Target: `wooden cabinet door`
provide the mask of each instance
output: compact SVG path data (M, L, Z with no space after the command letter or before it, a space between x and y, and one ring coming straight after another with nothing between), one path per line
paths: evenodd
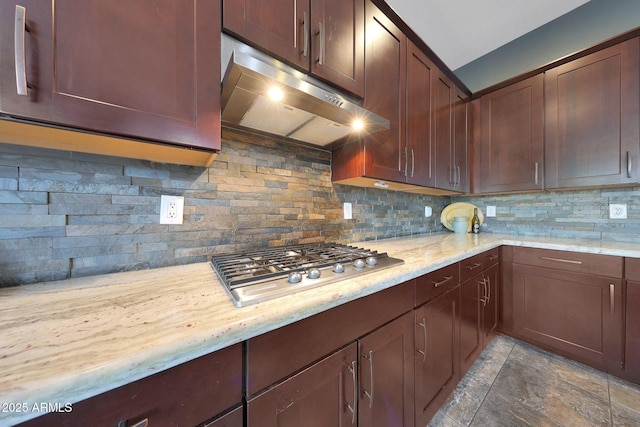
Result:
M625 258L625 276L627 280L626 299L626 320L625 375L631 380L640 383L640 258Z
M481 299L484 284L482 271L478 273L460 285L460 292L461 296L460 307L460 331L459 335L460 339L460 377L464 376L469 369L483 350L483 338L484 334L482 324L483 316Z
M622 280L585 274L526 265L513 264L514 333L520 336L551 348L562 354L604 370L620 370L622 361L622 333L623 329L622 298Z
M405 122L406 108L405 104L406 80L406 35L378 9L371 1L367 0L365 6L366 17L365 78L365 95L363 107L390 120L390 129L364 136L364 175L368 177L399 182L405 182L404 155L406 131Z
M483 272L483 278L484 282L483 286L484 290L482 311L483 315L483 350L496 334L498 323L499 300L500 278L500 264L494 264Z
M414 347L413 312L408 313L359 340L359 386L358 425L362 427L369 426L414 426Z
M361 97L365 94L364 74L365 70L364 55L364 42L365 38L364 27L364 0L311 0L311 60L310 69L313 74L327 81L351 92Z
M416 348L415 389L415 397L416 425L425 426L445 401L459 380L459 347L458 342L459 326L460 288L455 289L420 307L415 310L415 344Z
M453 153L451 157L453 173L453 190L465 193L469 192L469 165L468 161L469 141L469 129L468 104L467 97L457 87L454 94L453 116L454 116L452 149Z
M565 188L636 183L640 180L640 120L640 85L638 77L640 49L639 40L635 38L552 69L545 73L545 99L546 129L545 176L547 188Z
M626 313L626 323L625 372L629 379L636 382L640 382L640 281L628 281L627 286Z
M22 427L114 427L124 420L129 426L146 419L150 426L191 426L199 424L224 411L240 404L242 399L242 344L237 344L169 369L74 404L70 413L51 413L21 424ZM233 411L224 425L238 427L242 426L242 412Z
M451 81L442 72L438 72L435 76L433 84L434 100L433 108L434 120L434 136L436 156L436 187L446 189L454 189L455 179L456 172L454 168L453 155L454 117L454 95L455 87Z
M210 149L220 149L219 93L220 75L220 0L195 0L180 2L166 0L150 1L100 0L43 2L31 1L21 2L25 7L28 30L25 34L26 77L29 87L27 96L17 95L13 40L15 2L1 1L1 66L0 91L2 112L8 115L98 132Z
M436 68L426 55L410 41L408 45L407 68L407 88L406 96L407 108L406 173L406 179L407 183L435 187L435 150L432 138L432 123L433 117L431 112L432 102L432 92L431 85Z
M475 176L474 193L506 192L536 190L543 190L543 132L544 128L543 95L543 75L538 75L485 95L481 99L481 122L480 141L476 141L477 146L474 166L477 170Z
M223 25L224 29L261 48L268 51L276 57L305 70L309 70L310 44L310 29L311 21L309 0L223 0Z
M347 347L336 352L283 382L247 402L247 427L283 427L318 426L352 426L357 419L357 344L353 343Z

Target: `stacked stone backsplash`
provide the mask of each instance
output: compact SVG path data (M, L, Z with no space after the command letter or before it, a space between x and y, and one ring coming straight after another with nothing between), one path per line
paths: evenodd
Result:
M488 205L497 206L497 218L486 218L482 231L486 232L640 242L640 187L473 197L430 196L331 184L330 152L224 130L221 153L210 168L162 164L119 158L32 148L0 143L0 287L122 271L143 269L207 261L211 254L287 244L332 241L344 243L427 234L444 230L439 221L441 210L451 202L468 201L477 205L485 212ZM160 198L163 194L185 196L184 225L159 225ZM625 220L608 220L608 203L627 203L629 219ZM343 220L343 202L353 203L353 220ZM433 217L424 218L424 205L433 207Z
M441 211L450 201L448 197L434 197L331 184L330 152L224 130L221 153L210 168L162 164L119 158L32 148L0 143L0 286L7 286L122 271L143 269L207 261L211 254L261 247L313 242L335 241L344 243L429 233L443 230L438 220ZM185 196L184 225L159 225L160 198L162 194ZM343 220L343 202L352 202L354 220ZM432 218L424 218L424 206L433 206Z
M640 187L617 188L530 193L503 195L454 197L452 202L472 202L486 213L486 206L497 206L496 218L486 218L482 228L484 232L511 234L527 236L546 236L640 243ZM627 219L609 219L609 204L627 204Z

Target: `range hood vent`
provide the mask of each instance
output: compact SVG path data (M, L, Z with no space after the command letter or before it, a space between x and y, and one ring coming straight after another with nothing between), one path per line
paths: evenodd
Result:
M370 134L390 127L389 121L361 107L357 103L346 96L324 88L322 83L315 81L308 76L265 55L223 34L223 64L228 64L223 74L221 101L222 115L222 123L234 127L246 128L280 136L323 147L355 132ZM282 97L281 101L274 101L268 94L270 89L276 87L280 92ZM357 131L353 126L355 121L360 121L362 129Z

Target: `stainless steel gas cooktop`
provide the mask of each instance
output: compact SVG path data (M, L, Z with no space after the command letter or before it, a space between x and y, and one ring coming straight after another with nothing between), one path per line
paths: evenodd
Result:
M403 263L403 260L390 257L385 253L334 243L298 245L241 252L213 256L210 262L236 306L240 307L268 300L377 271Z

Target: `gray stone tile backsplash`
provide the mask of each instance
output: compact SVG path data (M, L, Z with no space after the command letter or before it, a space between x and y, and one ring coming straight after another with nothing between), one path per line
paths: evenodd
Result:
M122 271L135 270L206 261L211 254L260 247L312 242L333 241L345 243L439 232L444 230L439 221L441 210L452 201L467 201L477 204L484 212L487 205L497 205L497 218L486 218L482 232L541 235L640 242L640 187L633 188L473 197L429 196L331 184L330 152L224 130L222 152L209 168L162 164L128 159L32 148L0 143L0 287ZM185 196L184 225L159 225L160 196L164 194ZM627 203L629 220L607 220L610 203ZM353 220L343 220L343 202L353 203ZM424 218L424 205L433 207L433 217Z

